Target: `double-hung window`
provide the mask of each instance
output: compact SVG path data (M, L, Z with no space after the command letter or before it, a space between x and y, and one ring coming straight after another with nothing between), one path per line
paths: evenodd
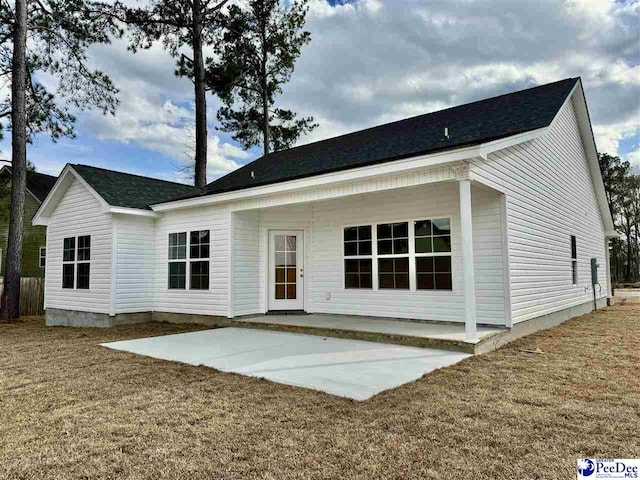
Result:
M186 269L187 247L187 232L182 232L180 233L169 233L168 254L168 289L186 289Z
M409 278L409 225L407 221L398 223L378 224L377 230L378 278L378 285L380 289L409 289L410 285Z
M452 290L451 238L450 219L419 220L414 222L414 237L416 273L416 290Z
M168 245L168 289L187 289L187 278L189 278L189 290L209 290L209 283L210 233L208 229L200 231L170 233Z
M64 238L63 243L63 260L62 283L62 288L69 289L90 289L90 271L91 249L91 236L87 235L86 236L70 237Z
M577 245L576 236L571 235L571 265L572 281L573 285L578 285L578 272L577 249Z
M372 229L371 225L348 227L344 229L344 248L345 288L354 289L372 289Z

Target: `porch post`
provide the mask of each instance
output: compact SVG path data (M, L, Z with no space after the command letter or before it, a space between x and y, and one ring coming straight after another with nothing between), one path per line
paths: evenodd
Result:
M476 318L476 304L475 285L474 262L472 220L471 185L469 179L459 179L459 186L461 228L463 263L464 290L465 310L465 341L474 343L477 339Z

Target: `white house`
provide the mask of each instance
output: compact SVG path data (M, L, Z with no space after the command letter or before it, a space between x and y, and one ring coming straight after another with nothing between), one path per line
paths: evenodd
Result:
M109 325L155 318L183 320L188 315L234 318L282 310L464 323L466 341L477 340L476 325L511 327L532 320L564 319L593 309L590 259L596 258L600 266L595 294L601 305L609 294L608 238L616 235L607 203L581 80L573 78L269 154L221 178L203 189L81 165L67 165L32 222L48 226L45 305L47 325Z

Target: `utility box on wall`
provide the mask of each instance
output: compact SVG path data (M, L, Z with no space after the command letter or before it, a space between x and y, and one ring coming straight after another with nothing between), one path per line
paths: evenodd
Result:
M597 259L598 258L591 258L591 282L593 286L599 284L598 279L598 269L599 265Z

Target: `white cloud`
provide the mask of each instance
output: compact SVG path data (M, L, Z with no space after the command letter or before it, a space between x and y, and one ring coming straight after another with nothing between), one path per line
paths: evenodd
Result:
M311 43L304 48L292 78L278 104L303 116L312 115L321 126L299 142L305 143L378 124L572 76L582 76L599 151L620 154L620 142L640 134L640 43L638 39L640 3L609 0L538 0L531 2L505 0L359 0L332 6L324 0L311 0L307 26L312 35ZM126 50L126 42L120 41L91 49L91 57L96 66L112 76L120 91L121 104L116 117L106 117L94 112L82 115L78 135L140 145L183 163L190 141L188 126L193 117L193 87L188 80L174 76L175 62L159 45L134 55ZM220 102L208 95L210 173L217 177L253 157L215 133L215 114Z

